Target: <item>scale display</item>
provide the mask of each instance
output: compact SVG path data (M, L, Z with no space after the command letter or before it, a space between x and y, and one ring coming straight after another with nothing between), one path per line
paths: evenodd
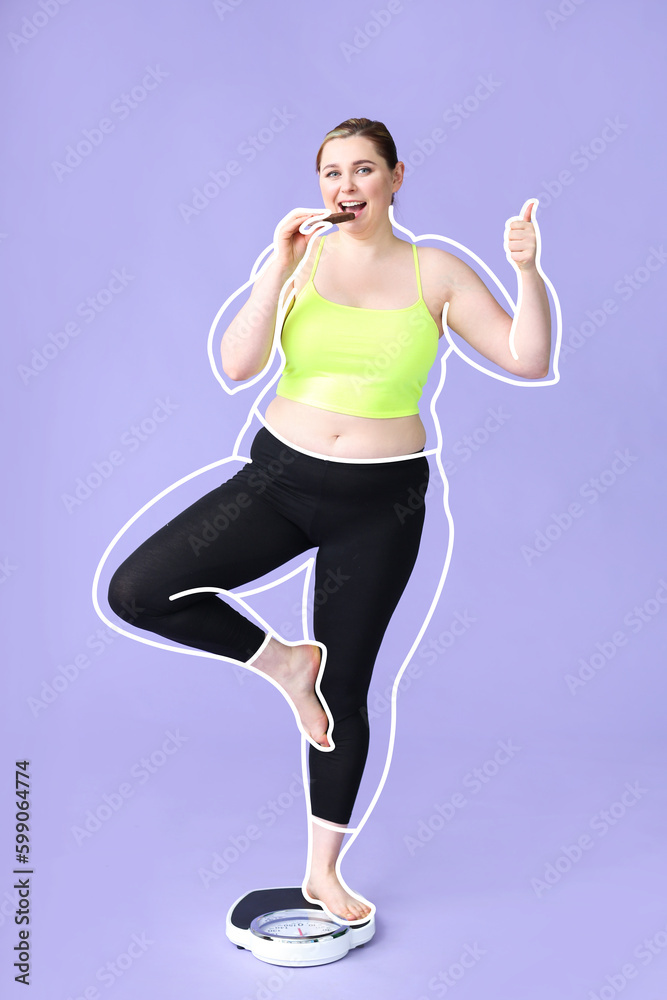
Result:
M300 887L284 887L253 891L243 896L232 905L227 916L226 937L240 949L247 949L258 959L269 964L294 967L326 964L343 958L351 950L368 942L375 934L375 922L373 916L362 923L351 926L334 921L317 905L305 899Z

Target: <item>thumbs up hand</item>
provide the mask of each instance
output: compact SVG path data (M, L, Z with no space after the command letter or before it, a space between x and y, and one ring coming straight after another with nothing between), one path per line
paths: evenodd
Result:
M534 198L529 200L524 204L520 215L509 218L505 226L504 241L504 248L508 259L518 270L525 271L534 269L537 255L537 232L532 220L539 200Z

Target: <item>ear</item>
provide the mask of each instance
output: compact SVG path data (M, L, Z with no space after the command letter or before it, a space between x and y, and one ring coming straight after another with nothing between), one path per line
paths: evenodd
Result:
M394 195L401 187L404 179L405 169L405 165L403 161L398 161L393 171L393 184L392 205L394 201Z

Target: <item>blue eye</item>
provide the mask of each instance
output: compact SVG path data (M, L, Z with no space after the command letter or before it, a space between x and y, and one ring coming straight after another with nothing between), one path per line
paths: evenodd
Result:
M328 172L325 176L327 178L331 177L339 171L333 170ZM368 171L370 172L371 168L366 166L359 168L359 170L363 170Z

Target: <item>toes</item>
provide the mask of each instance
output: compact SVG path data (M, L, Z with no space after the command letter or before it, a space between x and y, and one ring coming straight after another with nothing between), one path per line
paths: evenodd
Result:
M368 918L371 912L371 907L359 900L347 896L347 903L344 897L340 902L340 906L336 905L336 897L338 893L331 893L330 902L327 903L328 893L313 893L308 885L307 887L308 893L328 908L332 914L343 920L350 922Z
M327 734L327 730L328 726L325 724L322 729L316 732L316 734L311 731L310 735L314 742L316 742L319 746L328 748L330 745Z

